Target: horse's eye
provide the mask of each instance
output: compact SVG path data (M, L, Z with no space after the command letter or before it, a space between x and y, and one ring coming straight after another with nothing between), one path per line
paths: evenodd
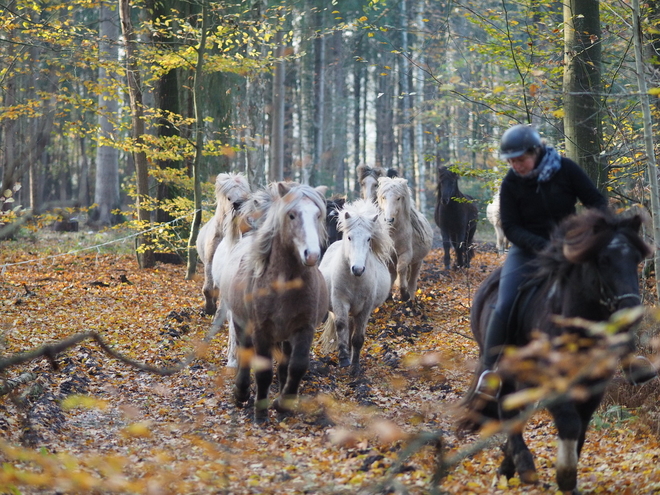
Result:
M369 243L371 242L371 238L370 236L367 240L368 244Z
M290 212L289 217L292 220L296 219L295 218L295 214L291 213Z
M348 241L352 241L352 240L351 236L348 236Z

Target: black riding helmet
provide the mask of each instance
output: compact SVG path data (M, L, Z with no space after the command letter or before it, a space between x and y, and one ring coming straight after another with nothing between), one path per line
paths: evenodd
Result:
M532 126L523 124L519 124L511 127L501 136L500 153L501 158L505 160L517 157L535 148L542 146L541 138L537 130Z

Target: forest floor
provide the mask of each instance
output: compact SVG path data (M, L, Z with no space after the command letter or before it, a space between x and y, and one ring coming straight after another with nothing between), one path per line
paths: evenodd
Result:
M278 418L273 411L266 427L253 424L250 408L236 408L231 398L232 373L225 366L226 332L220 332L207 347L200 344L210 328L211 318L202 313L201 276L184 281L185 266L160 264L154 269L138 270L134 256L99 251L60 255L70 242L81 242L73 233L31 243L4 242L0 282L0 322L2 355L32 350L81 332L97 331L118 352L142 363L166 368L184 359L192 350L200 353L190 366L171 376L160 376L135 369L107 355L92 340L86 340L49 360L41 359L8 369L5 379L14 379L31 371L37 376L0 399L0 493L282 494L431 493L438 452L432 441L413 445L425 432L441 439L445 457L463 453L481 439L476 435L456 436L455 425L461 411L456 407L470 382L478 351L469 329L469 307L479 283L503 260L490 245L481 244L470 269L442 272L441 251L435 248L424 263L416 304L387 301L372 317L363 353L364 375L357 380L337 366L336 355L324 356L314 347L311 367L301 386L302 410L291 418ZM638 388L618 386L637 406L623 409L610 397L595 416L580 460L579 485L583 494L660 494L660 445L653 425L655 410L643 401L658 396L656 381ZM436 487L441 492L460 494L551 494L557 492L553 468L556 446L553 425L547 413L540 411L531 418L525 436L536 458L540 481L537 485L521 485L516 477L508 482L495 474L501 458L499 437L456 464Z

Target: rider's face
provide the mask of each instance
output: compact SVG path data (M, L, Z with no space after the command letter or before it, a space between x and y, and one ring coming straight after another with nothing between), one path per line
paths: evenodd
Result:
M534 169L537 156L536 152L528 152L518 157L506 159L508 163L517 173L517 174L524 177L528 174Z

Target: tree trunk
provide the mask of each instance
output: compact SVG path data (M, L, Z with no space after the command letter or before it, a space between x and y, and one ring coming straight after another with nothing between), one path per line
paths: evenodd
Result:
M132 138L136 147L141 144L145 130L141 83L136 50L136 38L131 18L131 12L129 0L120 0L120 18L125 45L126 67L131 112ZM137 150L133 152L137 178L137 202L136 207L141 228L150 224L150 212L143 206L149 202L148 164L145 152ZM154 267L155 259L148 234L141 234L137 236L136 251L139 265L142 269Z
M285 73L286 69L284 57L285 51L285 47L283 44L283 34L280 29L276 34L275 43L277 47L277 55L280 59L276 62L272 86L273 90L272 95L272 115L271 134L272 138L271 151L271 160L269 172L269 181L283 181L284 159L284 130L285 122L284 118L285 106Z
M565 58L563 87L564 95L564 130L566 138L566 154L580 165L592 179L599 189L604 192L607 178L607 168L601 153L602 130L601 107L601 35L599 9L599 2L595 0L567 0L564 4L564 26Z
M103 140L115 140L115 129L112 121L116 119L118 114L118 101L116 95L107 91L102 91L98 97L98 112L99 142L96 155L96 174L94 200L97 206L97 210L94 215L96 225L100 227L112 225L112 211L120 207L119 180L119 156L117 147L103 144ZM116 20L116 12L110 8L108 3L102 2L99 8L99 59L111 64L118 60L118 51L117 42L119 38L119 32ZM98 79L101 87L113 87L114 83L104 64L100 64L98 72Z
M655 242L654 262L656 277L656 297L660 298L660 277L658 277L658 267L660 267L660 250L657 245L660 240L660 204L658 186L658 170L655 157L653 134L653 124L651 114L651 109L646 81L645 68L642 51L643 37L640 25L640 11L639 0L633 0L633 38L634 42L637 77L643 114L644 134L644 141L646 150L653 223L653 235Z
M303 175L303 182L308 182L313 185L316 185L317 173L322 167L321 161L323 157L324 149L324 138L325 116L324 112L325 102L325 69L326 61L325 57L326 43L325 35L319 34L314 41L314 119L313 123L314 131L313 158L307 181ZM317 14L317 29L322 32L324 25L324 10L320 10Z
M201 222L201 207L202 197L200 173L204 142L204 116L202 110L202 82L204 62L204 54L206 47L206 32L208 28L208 0L202 1L202 20L200 41L197 51L197 58L195 70L195 76L193 84L195 117L196 121L195 134L196 139L195 154L193 165L194 198L195 212L188 244L188 261L186 279L192 279L196 270L197 255L196 248L196 241Z

